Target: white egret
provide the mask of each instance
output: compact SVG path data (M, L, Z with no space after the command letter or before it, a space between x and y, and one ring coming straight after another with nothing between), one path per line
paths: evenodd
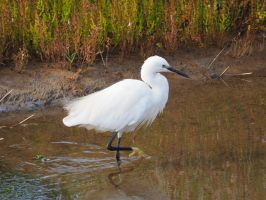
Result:
M125 132L131 132L141 125L145 124L150 125L156 117L158 113L162 112L168 100L169 87L167 79L160 72L174 72L184 77L189 78L189 76L182 72L170 66L164 58L157 56L153 56L146 59L141 69L141 80L127 79L118 82L102 90L74 100L66 104L64 108L68 111L68 115L63 120L64 124L69 127L78 125L89 129L94 129L101 132L109 131L114 132L106 148L111 151L116 151L116 159L118 164L120 164L120 155L119 151L131 151L140 154L140 149L133 147L120 147L122 134ZM118 143L116 147L112 146L112 144L117 135L118 139Z

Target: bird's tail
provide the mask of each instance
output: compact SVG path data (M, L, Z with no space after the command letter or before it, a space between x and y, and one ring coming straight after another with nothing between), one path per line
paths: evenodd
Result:
M79 98L72 101L65 103L64 108L68 113L68 117L67 115L63 120L64 125L69 126L67 127L75 126L80 124L80 115L82 112L84 108L83 102L82 99L84 98Z
M66 116L68 117L63 118L63 122L65 126L69 127L77 125L77 123L76 125L73 121L73 117L72 119L71 116Z

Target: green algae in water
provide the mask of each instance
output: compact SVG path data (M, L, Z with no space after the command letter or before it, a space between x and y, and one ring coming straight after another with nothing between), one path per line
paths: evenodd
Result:
M33 177L29 175L18 174L8 173L4 173L0 172L0 199L3 200L14 199L19 200L36 199L40 200L55 199L59 196L58 187L53 184L46 183L39 178Z

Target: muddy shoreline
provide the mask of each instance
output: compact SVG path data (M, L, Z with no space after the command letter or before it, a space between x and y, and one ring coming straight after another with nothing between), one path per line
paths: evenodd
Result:
M122 60L114 56L108 59L108 65L104 66L101 60L90 66L85 68L79 66L71 71L67 70L64 63L51 63L29 62L23 71L19 73L14 70L12 65L6 66L0 68L0 99L7 93L12 90L10 94L0 102L0 113L19 111L34 110L47 106L51 106L55 105L60 106L63 102L76 96L82 96L98 90L120 80L128 78L140 78L139 71L144 59L137 56L130 56ZM183 70L191 76L195 81L205 81L207 76L209 77L221 74L228 66L230 66L226 73L231 74L235 74L248 72L252 72L252 76L266 76L266 50L254 53L252 55L239 58L234 58L229 55L221 54L208 70L208 67L212 60L220 51L220 49L214 48L204 49L180 50L173 55L160 55L165 57L171 65ZM170 79L175 77L171 75L167 75Z

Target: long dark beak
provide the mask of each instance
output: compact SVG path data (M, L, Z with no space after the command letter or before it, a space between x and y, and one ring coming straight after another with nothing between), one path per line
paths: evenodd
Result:
M189 78L190 78L188 75L183 72L178 70L173 67L169 66L171 67L167 67L168 70L173 72L184 77Z

